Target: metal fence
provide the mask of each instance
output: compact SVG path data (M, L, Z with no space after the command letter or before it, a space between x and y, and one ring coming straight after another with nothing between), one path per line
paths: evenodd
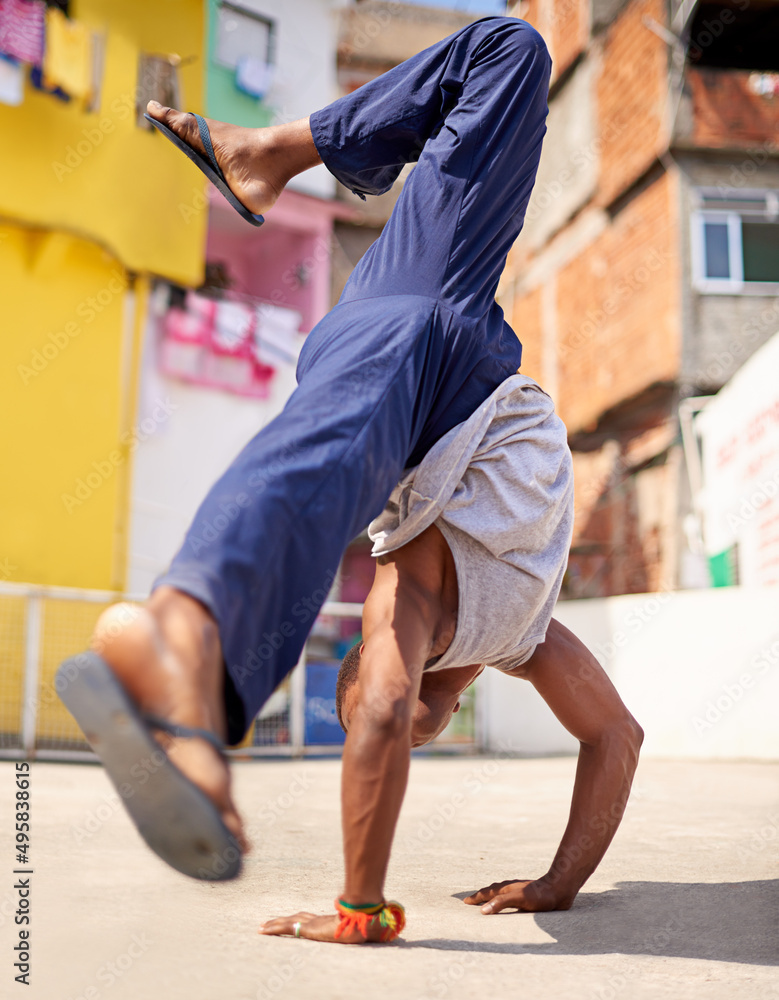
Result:
M119 600L143 600L137 596L79 589L44 587L0 582L0 757L36 757L46 759L95 759L79 728L59 698L55 686L55 673L62 659L86 649L97 618L105 608ZM327 645L361 620L362 605L328 601L323 608L297 666L263 707L240 746L230 753L253 756L340 753L337 735L323 743L317 720L333 724L334 702L311 689L315 671L338 665ZM469 749L474 747L475 709L473 688L461 697L462 708L436 743L436 747ZM337 725L323 727L340 735Z

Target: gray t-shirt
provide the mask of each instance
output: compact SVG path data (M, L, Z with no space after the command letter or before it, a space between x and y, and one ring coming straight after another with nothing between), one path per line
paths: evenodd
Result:
M425 669L436 670L481 663L507 670L526 661L545 636L559 592L568 556L573 526L573 485L572 464L565 427L554 411L552 400L532 379L516 374L505 381L467 420L444 435L425 456L420 465L407 472L390 497L383 513L368 526L375 557L398 549L435 522L451 548L457 572L459 595L457 628L448 650Z

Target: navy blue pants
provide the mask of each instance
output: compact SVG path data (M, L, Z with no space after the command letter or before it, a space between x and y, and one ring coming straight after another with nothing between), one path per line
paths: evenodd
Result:
M172 586L201 601L217 621L225 662L229 742L237 743L264 702L295 665L347 545L381 510L404 469L417 463L440 436L469 416L520 365L521 345L493 298L507 254L520 231L537 168L545 127L550 61L543 41L534 29L516 18L492 17L476 22L311 116L312 135L325 166L346 186L363 195L386 192L406 162L418 161L382 234L357 266L337 306L309 334L298 365L298 386L281 413L248 444L208 494L168 572L154 584Z

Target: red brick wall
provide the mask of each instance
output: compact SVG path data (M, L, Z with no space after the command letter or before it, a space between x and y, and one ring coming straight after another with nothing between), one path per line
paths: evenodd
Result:
M635 395L656 381L674 380L678 370L681 335L679 224L677 209L677 183L675 175L665 173L621 210L607 230L584 252L559 272L557 297L559 378L558 411L572 432L592 426L600 413Z
M599 202L608 205L648 168L661 150L663 123L666 105L668 72L667 44L643 23L643 18L652 18L663 26L667 23L665 0L632 0L605 34L597 92L600 135L611 137L602 147Z
M673 539L663 513L663 498L677 489L675 465L668 463L636 474L624 471L618 452L607 446L599 452L574 454L576 508L573 542L564 587L564 598L590 598L661 590L673 586L674 578L670 556L673 548ZM647 493L652 496L647 504Z
M553 9L551 38L549 44L554 63L554 76L560 75L586 47L589 34L589 0L556 0Z
M534 26L544 37L553 60L553 79L560 75L586 47L589 36L589 0L530 0L522 8L522 18Z
M528 0L521 5L521 9L515 10L516 14L536 28L543 35L545 35L545 29L544 18L546 15L546 11L550 5L548 0L542 5L541 0Z
M513 316L509 319L523 346L521 373L543 384L542 351L541 286L523 296L516 299L514 305Z
M694 127L693 140L698 145L710 148L748 148L752 146L764 146L765 142L779 136L779 96L756 94L750 87L750 76L757 76L748 72L703 68L689 68L687 79L692 91Z

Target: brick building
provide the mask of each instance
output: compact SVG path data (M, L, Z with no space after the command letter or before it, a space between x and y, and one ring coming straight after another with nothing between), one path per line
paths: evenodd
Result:
M523 370L550 390L568 427L577 476L577 518L564 597L588 597L708 584L704 563L698 554L679 428L680 400L716 392L751 354L779 328L779 6L777 2L726 0L700 3L659 0L527 0L512 10L540 29L554 60L547 139L524 230L513 251L501 286L500 301L525 347Z
M405 3L394 0L353 0L339 10L337 61L338 87L341 95L349 93L426 48L476 20L478 16L450 9ZM352 217L349 221L336 222L333 249L333 303L337 301L349 276L359 260L380 234L391 213L410 170L410 165L402 173L398 181L387 194L363 201L343 187L338 187L338 197L352 208Z

